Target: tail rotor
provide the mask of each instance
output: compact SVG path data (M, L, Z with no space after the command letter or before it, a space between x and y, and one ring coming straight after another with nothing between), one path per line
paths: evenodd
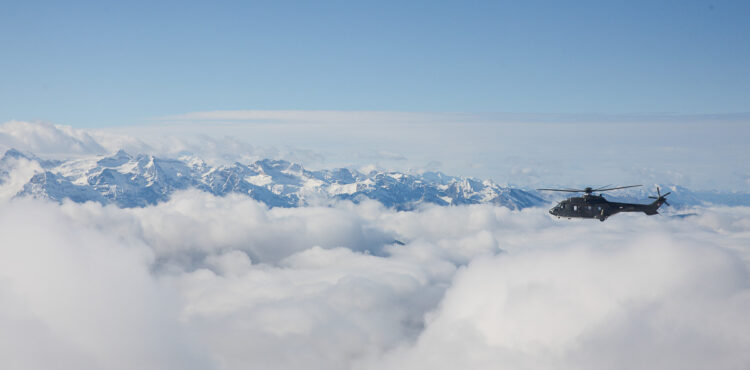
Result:
M672 206L667 202L666 197L668 195L672 193L670 192L668 192L662 195L660 192L660 189L658 185L657 187L657 191L658 197L650 196L648 198L655 199L662 202L668 206Z

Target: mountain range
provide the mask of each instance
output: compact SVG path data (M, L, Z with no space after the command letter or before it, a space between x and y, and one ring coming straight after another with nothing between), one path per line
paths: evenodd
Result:
M75 202L91 201L123 207L141 207L165 201L176 191L193 188L219 196L234 193L243 194L273 207L293 207L324 204L339 200L361 201L365 199L373 199L398 210L411 210L426 202L442 206L486 203L517 209L543 205L564 198L564 195L500 185L488 180L451 176L438 172L406 173L394 171L375 170L364 173L357 170L345 168L311 171L298 164L282 160L265 159L246 164L236 162L230 165L212 166L196 157L164 158L143 154L131 155L121 150L113 155L65 160L43 160L32 154L10 149L0 159L0 187L23 159L26 166L35 166L36 170L29 180L16 192L15 197L30 197L61 201L68 198ZM673 191L669 202L678 207L706 204L750 205L750 193L695 192L675 185L667 185L662 192ZM642 202L656 190L646 187L617 192L609 197L614 200Z

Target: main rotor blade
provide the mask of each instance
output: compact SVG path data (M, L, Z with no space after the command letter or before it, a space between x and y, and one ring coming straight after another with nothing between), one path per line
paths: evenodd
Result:
M659 199L659 198L654 196L650 196L647 198L654 199Z
M670 192L667 193L662 195L662 197L666 197L668 195L672 193Z
M641 185L632 185L630 186L617 187L613 188L598 189L595 191L608 191L612 190L630 188L643 186Z
M541 189L537 189L535 190L542 191L551 191L568 192L585 192L585 190L573 189L548 189L545 188Z
M612 185L610 184L608 185L606 185L599 188L593 189L591 190L594 191L600 191L600 190L608 187Z

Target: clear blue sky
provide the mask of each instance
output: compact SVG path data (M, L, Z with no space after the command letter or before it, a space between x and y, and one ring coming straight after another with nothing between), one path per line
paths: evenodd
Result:
M103 2L54 1L48 2L3 0L0 11L0 119L43 120L83 127L99 127L137 123L147 118L196 111L244 109L354 110L629 114L663 112L685 114L750 112L750 1L619 1L533 2L363 1L175 2L133 1Z

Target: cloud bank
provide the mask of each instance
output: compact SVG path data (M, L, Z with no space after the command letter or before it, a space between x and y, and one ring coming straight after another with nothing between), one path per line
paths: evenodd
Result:
M94 136L83 130L75 129L69 126L55 125L41 122L33 123L21 121L9 121L0 125L0 144L8 148L14 148L47 154L99 154L106 153L106 149L100 144Z
M746 368L750 362L746 349L750 344L750 324L743 318L750 308L750 286L748 282L750 208L702 208L697 216L681 218L620 215L607 222L562 222L549 218L541 208L518 211L487 205L459 207L425 207L413 212L395 212L373 201L356 204L343 202L331 207L272 209L243 196L218 197L188 190L157 206L131 209L67 202L60 205L27 199L4 201L0 209L0 317L4 330L0 332L4 362L17 368L36 369L122 368L311 369L438 368L584 368Z
M344 201L322 207L272 208L235 193L222 198L194 190L174 193L169 200L149 207L124 209L92 203L56 202L11 198L38 168L37 162L11 157L0 186L0 357L6 367L29 369L151 368L166 369L444 369L467 368L516 369L706 369L745 369L750 367L750 323L745 316L750 310L750 207L713 207L690 210L696 215L682 218L622 214L605 222L553 220L544 209L532 208L516 211L490 205L443 207L426 205L410 212L397 212L371 200L356 204ZM270 153L328 158L316 151L259 148L232 137L169 137L113 131L85 131L54 125L11 122L0 125L0 146L15 147L45 156L103 154L121 148L135 152L183 154L200 153L220 161ZM383 146L372 151L403 163L413 157ZM540 170L520 166L518 172L554 174ZM425 131L429 140L446 134ZM686 138L703 131L699 128L683 134Z
M439 166L439 170L459 176L470 176L529 187L572 186L589 186L603 184L673 183L697 190L746 190L750 164L742 159L748 155L745 139L750 133L746 116L728 117L632 116L620 117L578 116L572 117L511 115L430 113L307 111L217 111L191 113L153 120L144 125L93 130L80 130L65 126L15 121L0 124L0 149L15 148L32 152L42 156L115 153L119 148L131 153L147 153L165 157L195 155L213 164L248 162L263 158L283 159L302 164L311 169L338 167L360 168L371 165L403 172Z

